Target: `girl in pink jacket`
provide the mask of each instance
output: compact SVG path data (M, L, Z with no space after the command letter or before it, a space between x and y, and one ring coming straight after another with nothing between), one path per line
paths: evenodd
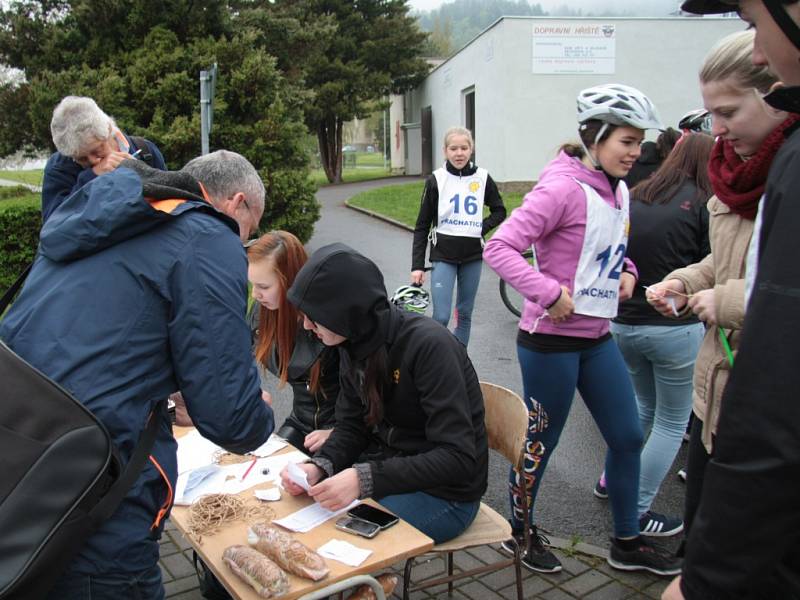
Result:
M561 563L546 547L533 522L533 507L540 480L562 432L577 387L609 447L606 463L607 485L615 525L608 562L613 567L626 570L645 570L664 575L680 573L680 563L671 556L652 547L640 536L637 501L642 439L634 392L623 360L609 332L609 320L616 316L618 302L630 298L638 275L633 264L625 258L629 225L627 188L623 180L640 154L640 144L647 128L663 129L652 102L637 89L611 83L582 90L577 97L580 144L564 145L556 158L545 167L536 186L526 196L522 206L514 211L484 248L484 261L525 297L517 340L517 348L529 418L526 470L523 474L510 473L511 521L515 539L503 544L507 550L524 538L524 526L531 528L523 562L527 568L541 572L561 571ZM524 493L531 508L527 525L522 523L521 499ZM534 247L535 267L522 257L522 251Z

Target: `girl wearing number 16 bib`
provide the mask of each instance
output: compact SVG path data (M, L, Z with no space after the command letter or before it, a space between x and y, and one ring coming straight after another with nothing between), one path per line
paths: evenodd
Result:
M626 85L607 84L580 91L577 102L579 144L566 144L542 172L536 186L485 246L484 261L525 297L516 343L529 419L525 473L510 472L511 525L516 538L521 540L525 526L531 529L529 548L523 548L525 566L537 572L556 572L562 567L534 525L535 501L541 478L562 432L577 388L609 447L606 462L607 484L614 525L609 561L612 567L627 570L647 570L664 576L681 572L677 560L640 539L637 501L642 438L634 392L622 357L609 332L609 320L616 316L618 303L630 297L637 279L636 267L625 257L629 225L627 187L623 180L640 154L640 145L646 129L662 129L655 107L643 93ZM520 499L524 493L531 508L529 523L521 523ZM520 253L534 246L537 264L532 267ZM513 549L513 539L503 545Z
M432 264L431 293L433 304L433 319L447 327L451 315L453 290L457 286L454 336L465 346L469 343L471 317L481 274L482 264L483 235L501 223L507 214L496 185L485 169L476 167L470 160L474 146L472 135L469 130L461 127L454 127L447 130L444 141L445 165L437 170L426 180L413 238L411 283L417 285L423 285L426 245L430 239L430 260ZM484 219L484 205L489 208L489 215Z

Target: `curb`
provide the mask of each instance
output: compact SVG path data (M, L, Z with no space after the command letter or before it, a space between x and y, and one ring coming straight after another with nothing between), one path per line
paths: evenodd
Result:
M350 209L388 223L411 232L415 229L407 225L396 220L376 212L357 206L351 205L348 198L344 203L346 207Z
M14 180L0 179L0 184L4 187L22 187L26 188L32 192L38 193L42 191L42 187L35 185L17 181Z
M567 539L558 537L550 537L550 546L563 551L573 551L605 560L608 556L608 550L594 545L583 542L575 544L571 541ZM347 208L388 223L411 232L415 231L412 227L386 216L371 210L356 206L350 204L349 199L344 202Z

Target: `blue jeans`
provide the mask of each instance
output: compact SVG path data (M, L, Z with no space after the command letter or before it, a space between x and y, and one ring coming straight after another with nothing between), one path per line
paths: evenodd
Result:
M145 571L137 573L106 574L95 576L66 571L59 579L47 597L50 600L163 600L165 592L163 587L160 567L157 564Z
M521 493L527 494L530 511L529 524L534 524L533 509L541 479L551 456L557 445L577 389L595 421L609 448L606 460L607 484L614 523L614 536L619 537L632 537L640 534L636 506L640 466L639 462L643 435L639 423L634 392L621 355L614 341L610 339L584 351L546 353L534 351L518 345L517 349L523 381L524 398L529 411L529 417L524 474L520 479L512 468L509 477L512 526L515 530L522 530Z
M465 531L473 521L478 512L480 501L459 502L436 497L423 492L408 493L386 496L376 500L382 505L423 533L432 538L436 544L448 541L456 537Z
M452 300L453 290L457 282L456 313L455 311L456 325L454 334L464 346L468 345L471 327L471 318L482 270L482 260L478 259L467 263L458 264L436 261L432 263L431 282L431 291L433 306L433 319L447 327L452 309Z
M705 332L702 322L679 326L627 325L612 323L611 330L624 358L635 389L641 426L647 437L641 456L641 474L639 484L638 510L641 515L650 509L653 500L680 447L692 407L692 380L695 360Z

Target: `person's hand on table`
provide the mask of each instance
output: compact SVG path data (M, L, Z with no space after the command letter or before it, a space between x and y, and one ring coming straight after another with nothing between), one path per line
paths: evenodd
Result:
M680 586L681 577L679 576L674 578L664 591L661 596L661 600L684 600L684 596L681 591Z
M315 430L308 434L304 439L304 447L313 453L320 449L325 443L334 429L324 429L322 430Z
M296 465L307 473L307 482L312 486L315 484L323 477L324 473L321 469L312 463L300 463ZM281 471L281 481L283 486L289 494L294 496L299 495L305 492L303 488L291 481L288 474L288 466Z
M351 467L340 472L332 477L326 479L320 483L312 486L309 493L322 507L332 511L336 511L349 505L360 496L360 488L357 471Z

